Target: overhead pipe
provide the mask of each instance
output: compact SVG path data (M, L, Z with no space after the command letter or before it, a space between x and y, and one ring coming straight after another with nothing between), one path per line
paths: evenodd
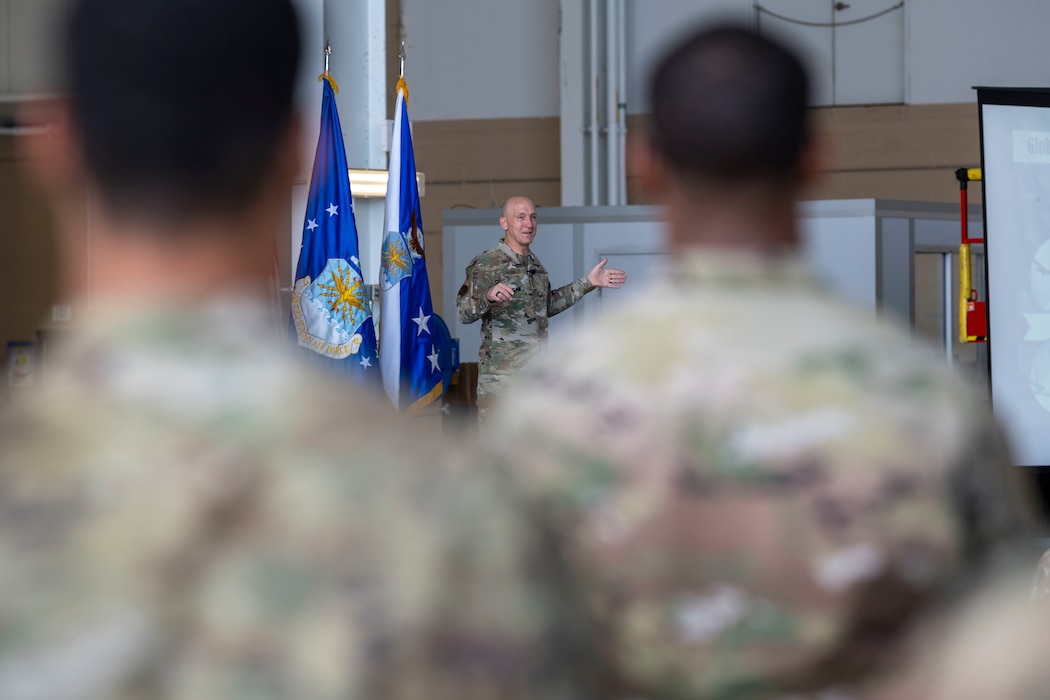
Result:
M589 205L596 207L599 203L599 146L600 110L600 78L598 68L598 6L601 0L589 0L589 34L588 38L590 58L588 66L590 73L590 83L593 90L590 107L587 111L587 130L590 144L588 182L590 193Z
M606 34L605 39L606 47L606 126L604 130L606 138L606 204L611 205L617 204L617 190L618 182L615 165L620 161L617 151L618 141L616 132L617 122L617 101L616 88L618 84L617 69L618 64L617 49L617 12L614 6L617 0L606 0Z
M616 204L627 205L627 0L616 0L616 24L618 31L616 56L618 60L616 67L617 82L616 87L616 139L619 155L619 161L617 165L617 178L618 182Z

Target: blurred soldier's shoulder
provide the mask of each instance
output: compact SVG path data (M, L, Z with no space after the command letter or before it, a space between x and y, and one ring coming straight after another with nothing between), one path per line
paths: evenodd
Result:
M431 433L407 429L385 402L292 363L284 353L231 328L190 332L168 320L70 343L45 383L6 407L0 420L0 528L0 618L12 633L0 652L0 668L20 667L46 680L64 648L73 649L72 683L121 685L127 678L179 689L172 697L227 697L251 686L261 698L276 692L370 690L370 684L433 683L438 697L453 697L472 672L512 694L526 683L573 682L574 671L555 659L548 677L527 672L547 657L550 637L567 630L560 653L580 657L587 633L572 615L572 588L498 478L470 455ZM89 674L90 639L111 637L117 648L106 673ZM0 674L0 697L7 682L28 681Z

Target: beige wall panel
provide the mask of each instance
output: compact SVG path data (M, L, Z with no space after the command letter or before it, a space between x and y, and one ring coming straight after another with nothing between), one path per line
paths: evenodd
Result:
M837 199L868 198L891 199L930 202L957 202L959 197L958 184L954 178L953 169L927 170L902 170L850 171L832 171L824 174L805 194L804 199ZM979 187L971 185L970 202L979 202Z
M427 184L453 181L467 183L512 180L560 178L560 138L558 117L503 119L413 122L413 138L418 169L427 174Z
M805 199L884 198L945 202L958 201L958 187L954 178L954 170L959 167L978 167L980 162L978 114L976 104L908 105L821 108L813 110L818 130L825 140L826 175L805 194ZM647 203L651 200L642 190L628 163L629 203ZM629 119L629 127L634 135L642 134L648 120L642 115ZM972 203L980 203L980 186L971 184L969 195Z
M0 139L0 251L0 299L5 300L0 306L0 358L6 353L7 342L14 340L34 340L37 329L45 319L54 300L57 279L53 226L49 210L39 190L28 180L19 163L12 156L15 138Z
M959 167L977 167L980 159L977 107L973 104L826 108L814 110L818 127L827 140L828 175L815 188L813 198L852 198L871 197L934 201L958 201L958 187L954 178L954 170ZM971 187L971 201L980 202L979 187Z

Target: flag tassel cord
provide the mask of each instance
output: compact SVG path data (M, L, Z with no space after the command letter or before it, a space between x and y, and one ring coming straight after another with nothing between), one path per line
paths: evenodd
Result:
M425 395L416 401L409 409L410 414L418 413L432 404L442 396L444 392L444 387L440 381Z

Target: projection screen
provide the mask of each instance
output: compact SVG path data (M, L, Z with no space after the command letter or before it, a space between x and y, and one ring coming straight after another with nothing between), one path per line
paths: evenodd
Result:
M1050 466L1050 88L993 88L977 87L981 138L983 202L986 238L985 251L988 296L990 377L992 408L1007 430L1019 466L1044 467Z

